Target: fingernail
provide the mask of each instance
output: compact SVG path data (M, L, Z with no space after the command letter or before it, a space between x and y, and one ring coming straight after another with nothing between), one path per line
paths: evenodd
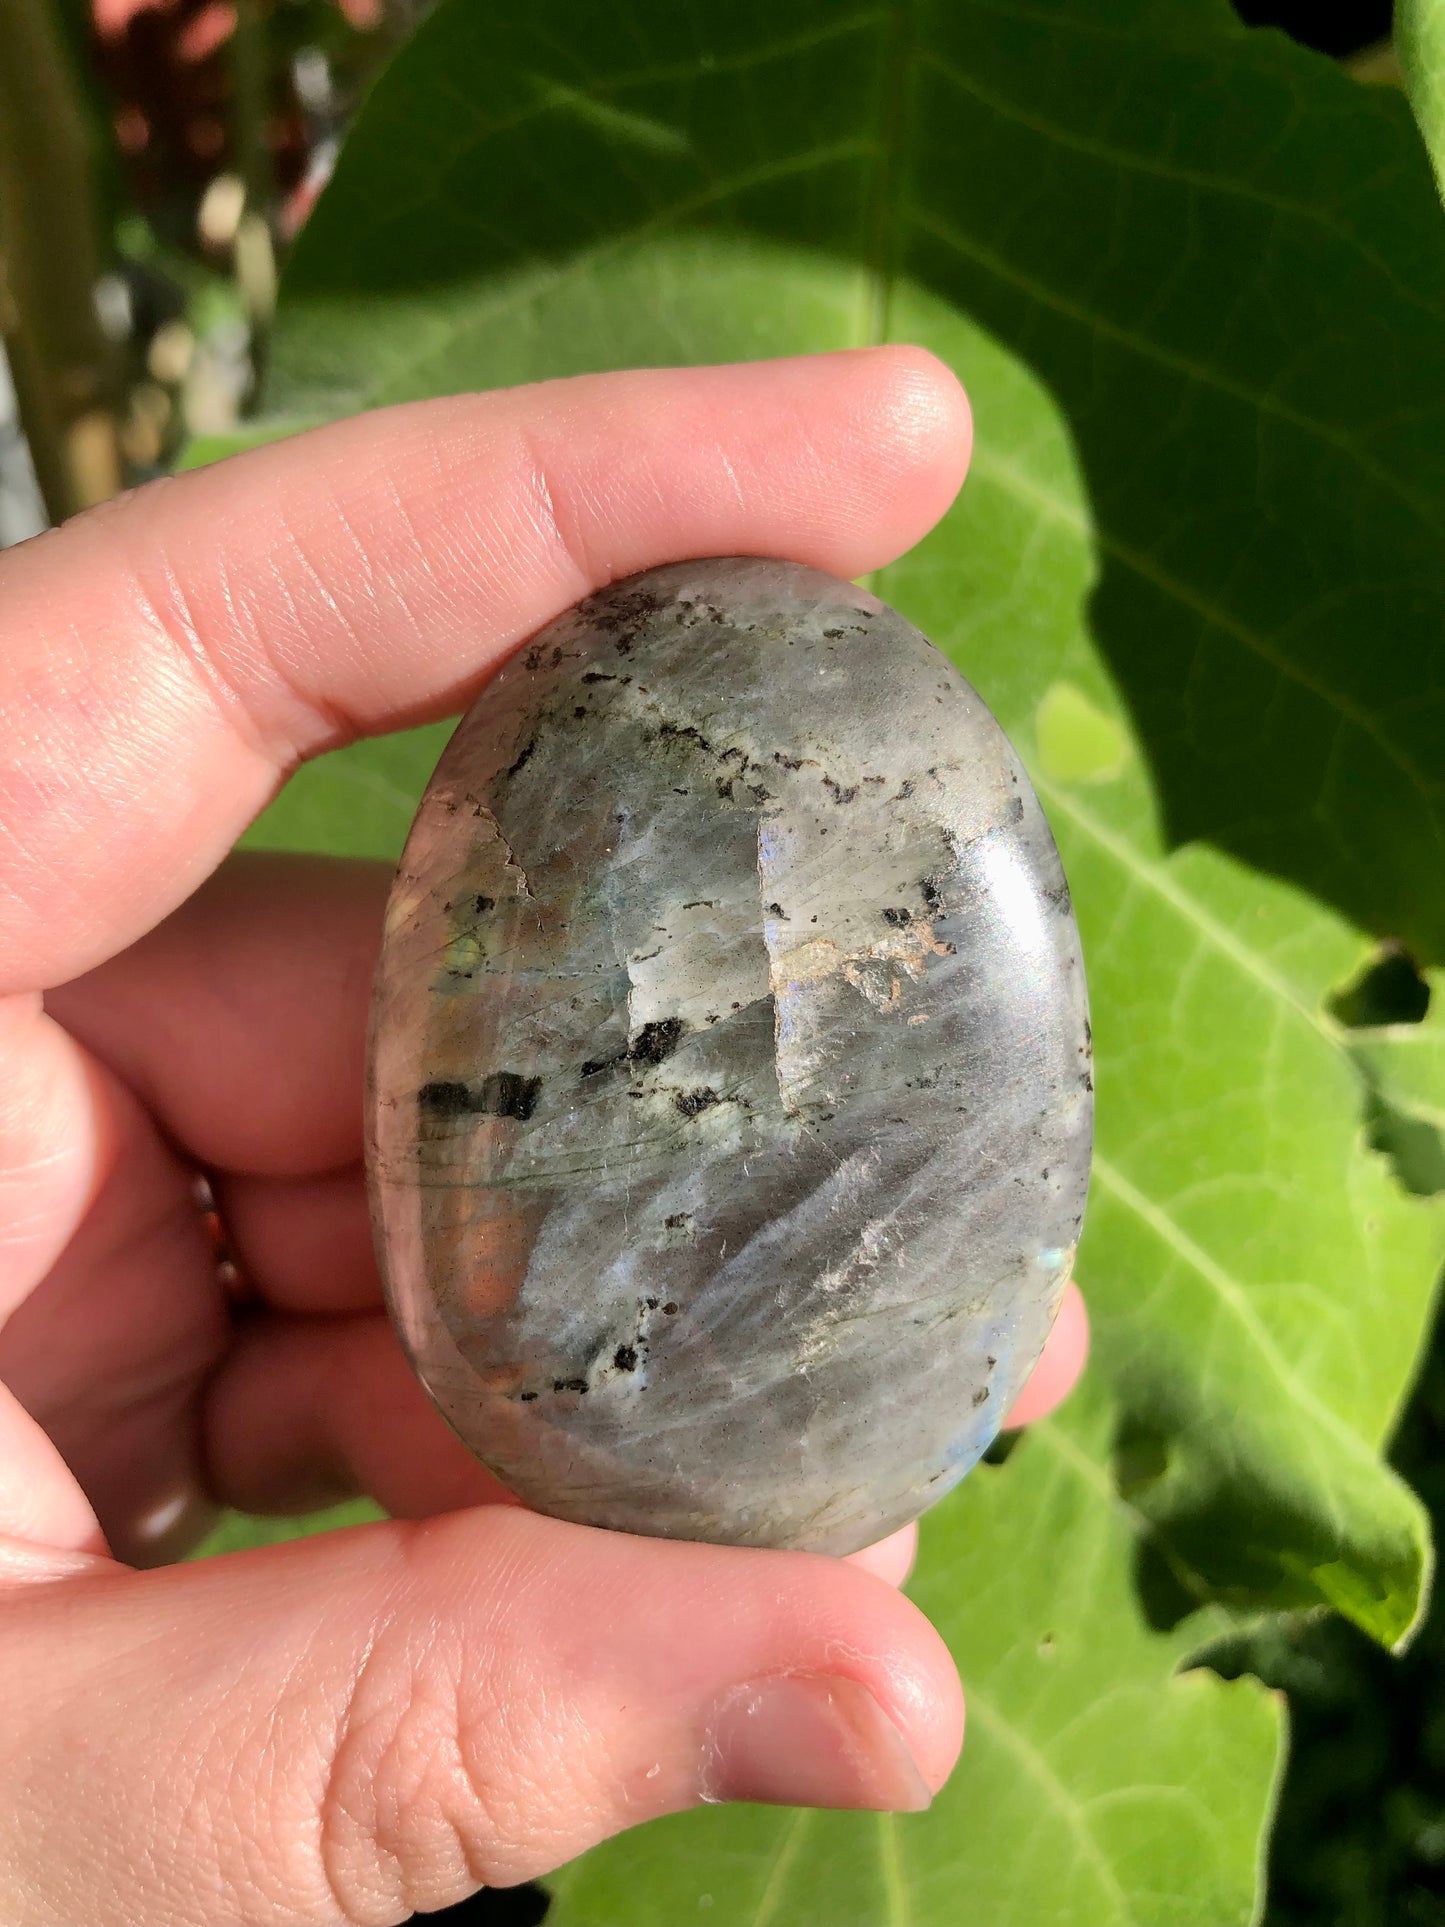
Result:
M901 1734L865 1686L847 1678L791 1674L769 1678L732 1689L715 1703L704 1749L701 1797L711 1802L742 1801L830 1808L919 1811L928 1807L933 1797Z

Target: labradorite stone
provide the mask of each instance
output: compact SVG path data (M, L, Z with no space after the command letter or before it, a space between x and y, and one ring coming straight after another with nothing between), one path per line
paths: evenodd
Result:
M1086 1194L1093 1106L1085 986L1069 896L1047 824L1013 750L975 691L923 635L869 593L800 565L734 558L663 567L594 595L554 623L496 673L452 738L421 805L391 897L375 994L368 1149L378 1238L391 1307L418 1374L461 1438L525 1501L563 1518L646 1533L844 1552L911 1519L960 1477L991 1440L1040 1352L1068 1272Z

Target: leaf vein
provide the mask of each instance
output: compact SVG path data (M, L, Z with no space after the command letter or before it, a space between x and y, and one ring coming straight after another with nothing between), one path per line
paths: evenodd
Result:
M800 1808L793 1813L782 1830L780 1840L761 1892L751 1927L769 1927L774 1917L789 1874L802 1844L803 1837L815 1815L815 1809Z
M1114 1919L1128 1927L1137 1920L1114 1870L1096 1839L1083 1810L1041 1752L972 1682L966 1683L966 1698L971 1717L979 1718L992 1735L1012 1754L1059 1813L1102 1892L1114 1906Z
M1406 487L1391 469L1364 450L1354 438L1289 405L1274 394L1233 378L1221 369L1153 341L1087 304L1073 299L952 226L920 205L910 210L917 225L980 269L1034 301L1132 354L1182 376L1199 387L1216 392L1274 418L1348 457L1359 469L1409 509L1429 534L1439 534L1440 516L1437 506Z
M1185 1231L1164 1207L1143 1194L1116 1166L1095 1150L1092 1175L1202 1279L1229 1310L1283 1390L1336 1439L1348 1455L1377 1469L1377 1458L1373 1448L1302 1380L1254 1308L1246 1288Z
M1064 127L1045 116L1033 114L1006 96L995 92L931 49L923 49L918 57L954 86L1005 121L1010 121L1070 151L1111 164L1125 171L1237 199L1318 227L1323 232L1347 244L1383 275L1395 293L1439 320L1439 306L1404 285L1387 259L1356 231L1330 219L1321 209L1305 202L1263 191L1251 183L1171 161L1167 162Z

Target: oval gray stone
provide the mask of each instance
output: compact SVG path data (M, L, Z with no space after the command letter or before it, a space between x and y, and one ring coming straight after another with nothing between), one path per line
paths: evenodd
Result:
M844 1553L882 1537L940 1497L984 1451L1039 1355L1068 1274L1087 1190L1093 1103L1085 984L1069 895L1043 812L1008 741L973 688L917 630L867 592L800 565L737 558L668 566L615 585L562 616L499 670L453 736L419 809L390 900L373 1010L367 1160L388 1302L418 1374L460 1437L520 1498L551 1515L643 1533Z

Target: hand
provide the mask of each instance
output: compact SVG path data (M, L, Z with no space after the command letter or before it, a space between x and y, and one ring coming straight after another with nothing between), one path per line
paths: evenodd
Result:
M297 763L346 739L457 710L510 648L588 590L659 561L711 553L772 552L852 576L884 563L925 533L958 489L970 441L966 404L952 376L918 350L890 349L752 366L608 376L409 406L312 433L122 499L0 558L0 1313L0 1919L31 1926L385 1922L546 1871L613 1831L708 1797L888 1808L922 1806L951 1770L963 1732L959 1682L942 1641L896 1589L912 1551L908 1533L851 1561L633 1539L538 1518L511 1503L450 1437L412 1378L381 1312L359 1163L364 1010L386 879L377 866L266 858L221 859ZM220 1505L299 1511L361 1490L377 1496L393 1521L210 1561L143 1571L193 1544ZM1086 1325L1074 1294L1024 1402L1033 1417L1064 1393L1082 1363ZM195 1201L195 1174L208 1174L254 1302L235 1316Z

